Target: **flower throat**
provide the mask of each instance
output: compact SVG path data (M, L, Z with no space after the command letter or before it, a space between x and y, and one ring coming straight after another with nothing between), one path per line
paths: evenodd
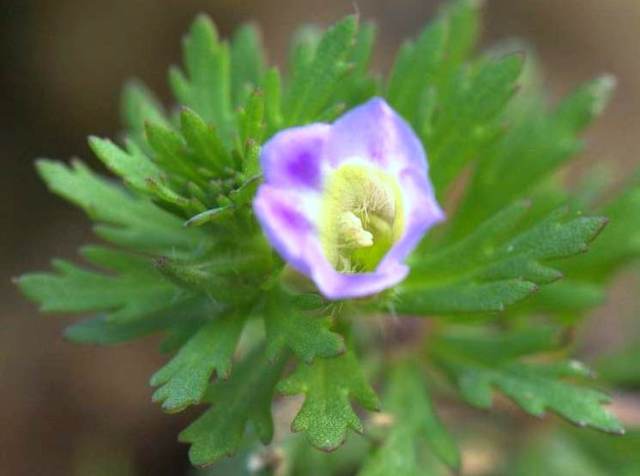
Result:
M402 197L399 189L394 180L381 170L370 165L356 164L345 164L334 172L328 182L322 206L321 231L321 241L327 258L337 271L346 273L369 272L374 270L387 252L400 236L403 228Z

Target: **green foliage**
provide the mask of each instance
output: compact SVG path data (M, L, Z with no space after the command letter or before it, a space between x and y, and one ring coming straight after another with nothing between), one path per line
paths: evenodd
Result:
M429 347L433 360L449 373L459 388L463 398L472 405L482 408L489 408L492 403L492 388L497 388L529 414L540 417L549 409L580 426L590 426L607 432L620 433L624 431L620 423L614 415L601 407L601 403L608 403L611 399L602 392L574 385L560 379L589 377L591 373L585 366L574 360L562 360L551 363L532 363L518 361L518 357L553 349L558 345L545 328L507 335L441 335L431 341Z
M279 354L284 348L288 348L296 354L299 358L308 363L312 362L315 357L333 357L345 351L344 341L341 335L330 330L331 323L330 319L313 315L305 315L290 302L285 293L273 295L266 307L265 314L267 341L267 355L271 356Z
M214 25L207 16L199 16L194 23L183 44L184 53L185 73L176 67L171 69L169 77L171 86L179 103L192 109L206 121L219 129L224 140L230 141L233 115L231 98L230 57L229 48L226 43L220 42ZM236 39L236 58L241 57L247 58L246 54L238 52L246 46L238 46L243 40ZM238 87L243 87L242 83L236 83ZM259 56L258 50L253 53Z
M309 122L319 117L326 109L332 96L348 72L350 65L347 61L350 52L354 46L354 41L357 29L357 18L352 16L343 20L328 30L318 42L317 47L313 48L313 53L309 52L302 53L297 65L298 67L292 75L292 82L285 100L288 121L290 125Z
M271 413L274 392L305 397L291 427L304 437L283 435L274 443L289 459L289 474L439 474L442 465L457 471L461 462L456 443L437 415L436 402L456 396L476 407L489 408L495 391L510 397L527 413L539 416L550 410L575 423L618 434L622 425L601 405L610 401L604 393L579 384L590 372L569 358L570 346L556 338L561 330L540 324L552 322L560 328L574 324L604 299L608 282L640 255L640 197L636 178L621 193L600 201L589 187L564 188L558 173L584 146L579 135L603 109L615 83L607 75L587 83L552 107L547 102L531 54L500 47L479 56L473 53L480 26L477 0L454 1L421 33L402 47L387 79L369 72L376 29L351 15L326 30L305 26L293 39L286 74L266 62L258 29L243 25L227 44L206 16L197 17L184 41L183 69L172 67L168 78L177 103L165 108L143 84L133 81L125 87L122 101L123 141L90 137L91 151L116 179L99 176L80 162L39 161L36 168L52 192L86 211L104 245L83 247L84 266L55 259L52 272L28 274L16 280L24 294L48 312L90 314L64 331L72 342L112 345L162 332L161 351L174 354L152 377L153 397L169 413L203 403L211 406L179 436L189 445L192 463L205 466L240 451L245 458L256 438L267 444L274 434ZM409 261L411 275L393 291L366 299L329 304L299 276L295 278L269 246L253 215L251 204L261 179L260 146L282 128L320 121L327 122L376 95L383 96L415 129L428 151L431 177L438 197L447 205L447 222L429 234ZM431 318L427 348L421 331L425 323L397 319L411 330L407 349L380 344L378 329L369 318L382 310ZM381 406L369 382L385 389L382 409L392 422L369 440L352 438L332 457L310 449L334 450L344 442L349 429L363 433L365 425L352 404L376 411ZM611 463L573 437L565 447L577 460L572 470L544 469L547 474L611 474ZM603 376L616 385L637 387L633 346L598 363ZM514 463L520 474L527 474L525 460L558 451L547 447ZM360 361L344 342L347 335L359 349ZM456 389L443 386L441 376L448 376ZM289 399L275 402L281 409Z
M216 382L210 386L203 399L212 406L179 435L180 440L192 444L189 454L194 465L209 465L221 457L234 455L242 441L247 423L251 422L260 440L266 445L273 437L273 423L271 413L271 398L285 360L281 355L272 363L259 349L248 355L228 380Z
M43 273L35 273L21 278L20 285L27 296L41 303L41 310L51 312L69 311L73 312L94 311L108 311L107 319L114 321L127 321L139 316L154 313L166 307L166 303L184 301L190 297L188 293L183 291L164 280L158 278L158 274L149 261L137 256L100 247L87 247L83 249L83 256L92 264L103 267L120 274L112 276L83 269L65 261L57 260L52 263L57 274ZM109 289L108 294L103 291Z
M386 395L383 404L383 410L389 413L392 420L390 430L383 443L365 463L360 476L380 476L392 474L415 475L423 474L423 463L418 459L425 442L428 442L429 449L435 453L441 461L449 466L454 470L458 470L460 465L460 456L455 442L436 414L422 374L415 365L401 364L393 370L393 375L388 379Z
M364 431L363 425L351 406L351 400L355 400L368 410L375 410L379 408L378 398L365 379L353 352L350 350L340 356L326 359L315 359L312 364L300 363L294 372L278 384L278 391L286 395L305 394L304 405L291 423L293 432L304 431L312 445L325 450L332 450L340 446L345 440L348 428L360 433Z
M586 251L586 245L601 231L607 220L600 217L571 216L563 209L555 211L529 228L521 229L531 207L528 202L518 201L477 227L474 232L464 238L431 254L427 254L414 258L411 277L401 287L397 308L401 312L425 315L495 311L503 311L505 307L526 297L538 289L538 285L552 282L562 277L562 273L546 264L551 260L562 258Z
M152 376L150 385L161 386L153 395L154 401L162 402L163 409L169 412L180 411L192 404L200 403L207 388L212 372L215 370L219 378L227 379L231 371L232 357L244 323L244 316L240 315L230 314L218 318L203 326L181 348L175 357L166 365Z

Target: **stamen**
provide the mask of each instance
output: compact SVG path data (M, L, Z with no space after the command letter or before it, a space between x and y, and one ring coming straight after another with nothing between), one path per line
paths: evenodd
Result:
M363 247L369 247L373 245L373 234L363 228L362 221L352 212L348 211L341 214L338 225L341 236L340 235L340 240L345 246L354 248Z
M335 171L327 188L324 202L321 235L327 257L336 270L347 273L372 271L402 232L403 222L401 193L396 185L384 171L373 167L356 164L347 164Z

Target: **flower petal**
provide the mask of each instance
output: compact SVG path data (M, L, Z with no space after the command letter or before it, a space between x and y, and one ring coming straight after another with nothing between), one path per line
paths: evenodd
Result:
M315 124L307 126L290 128L277 134L264 145L261 155L261 165L267 183L274 185L286 187L314 189L319 190L322 184L322 162L323 154L331 126L324 124Z
M326 149L326 157L335 167L346 160L357 158L372 162L386 169L398 171L408 167L415 167L419 170L426 171L427 166L426 157L422 145L409 125L381 98L374 98L366 103L353 109L337 120L332 126Z
M310 271L306 257L306 251L309 242L315 238L315 226L307 217L298 194L266 184L262 184L259 189L253 203L255 213L269 241L282 257L299 271L308 275Z
M378 266L375 272L350 274L337 272L326 259L320 248L314 246L309 249L308 259L311 271L310 276L317 286L320 292L327 298L333 300L364 297L378 293L395 285L405 279L409 270L404 264L393 262Z
M445 219L445 215L436 200L427 175L409 168L402 171L398 177L405 199L408 204L405 230L402 236L392 247L381 262L380 266L401 262L408 256L419 243L426 231Z

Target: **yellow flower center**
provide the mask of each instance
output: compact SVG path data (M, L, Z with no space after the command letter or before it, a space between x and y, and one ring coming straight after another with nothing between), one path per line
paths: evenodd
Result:
M373 271L384 256L401 235L404 227L402 195L399 186L393 177L379 168L367 164L351 163L340 166L329 178L323 198L320 223L321 241L327 258L337 271L351 273Z

